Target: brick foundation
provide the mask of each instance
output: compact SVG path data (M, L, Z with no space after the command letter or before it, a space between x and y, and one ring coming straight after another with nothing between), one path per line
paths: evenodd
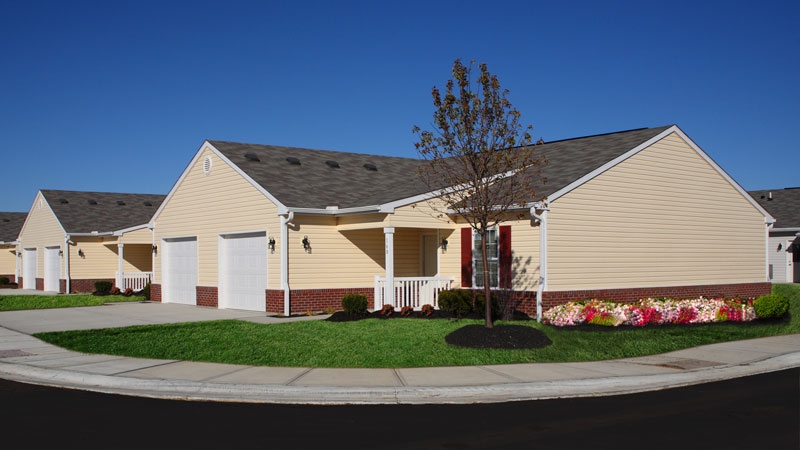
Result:
M196 302L197 306L202 306L218 308L218 288L211 286L196 286Z
M36 278L35 285L35 289L38 290L44 290L44 282L43 278Z
M161 302L162 300L161 289L161 285L159 284L153 284L151 283L150 297L150 301L157 302Z
M96 290L94 285L95 281L107 281L112 283L112 287L116 287L115 279L109 279L74 279L70 280L70 287L71 293L92 293ZM61 280L61 292L66 292L66 280ZM38 278L37 280L37 290L38 288Z
M368 302L368 308L374 308L374 287L367 288L341 288L319 289L304 289L292 290L290 294L290 314L301 314L307 312L318 312L323 311L328 308L341 309L341 303L344 295L353 293L366 295ZM284 313L284 290L267 290L267 312L274 313Z

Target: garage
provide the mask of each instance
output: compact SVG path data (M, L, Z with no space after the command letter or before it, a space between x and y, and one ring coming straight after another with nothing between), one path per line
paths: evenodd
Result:
M162 301L166 303L175 303L196 305L196 287L198 279L197 250L197 238L192 236L187 238L169 238L162 241L161 249L163 269L162 292Z
M55 246L51 247L45 247L44 252L44 291L60 292L61 259L60 252L61 251L60 246Z
M225 308L266 312L267 264L267 255L266 232L247 233L220 235L219 271L220 279L220 307Z
M23 269L23 289L36 289L37 259L37 252L36 248L24 248L22 257Z

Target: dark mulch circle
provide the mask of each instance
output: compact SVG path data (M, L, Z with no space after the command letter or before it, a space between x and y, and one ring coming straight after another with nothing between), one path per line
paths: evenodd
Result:
M449 344L454 346L470 348L517 349L524 349L543 348L553 343L544 333L537 329L522 325L497 325L491 328L477 324L473 325L467 325L456 330L446 336L445 341Z

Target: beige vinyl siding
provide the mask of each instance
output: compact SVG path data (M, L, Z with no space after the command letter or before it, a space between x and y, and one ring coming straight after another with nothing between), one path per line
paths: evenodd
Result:
M277 207L240 174L209 150L204 149L156 218L154 231L156 244L160 247L163 238L196 236L198 248L198 283L202 286L218 286L218 235L252 231L264 231L276 240L276 251L267 253L268 275L268 289L280 289L280 219L277 213ZM154 283L161 283L161 259L159 253L154 260ZM203 174L203 161L207 155L213 160L209 175ZM290 245L300 245L299 241L295 242L290 241Z
M126 244L147 244L151 245L153 241L152 233L149 229L145 227L125 233L119 237L119 242Z
M439 276L444 277L453 277L454 279L452 286L455 287L461 286L461 257L460 253L461 245L461 236L458 229L452 230L439 230L440 239L444 238L448 240L447 250L439 250Z
M7 247L3 246L5 247L0 247L0 274L5 275L14 275L16 270L16 247ZM11 277L9 277L9 281L16 281Z
M540 267L539 262L539 227L533 225L527 214L525 219L506 222L501 224L501 226L511 226L511 239L512 259L511 263L512 275L512 286L513 290L524 291L533 291L538 288L539 274Z
M152 270L152 249L151 244L126 244L123 249L123 257L124 255L123 268L123 272L148 272Z
M114 279L118 266L118 253L117 238L112 236L107 237L75 237L71 238L70 250L70 279ZM83 257L78 255L79 249L83 253ZM129 248L125 248L126 253Z
M548 290L564 290L757 282L765 281L765 231L764 216L682 139L674 133L663 139L553 202L549 218L548 240L549 270Z
M443 213L444 209L440 202L434 201L422 201L401 207L395 209L394 213L387 216L386 220L387 226L402 228L453 228L454 224L450 217Z
M65 233L49 206L40 193L38 193L35 199L26 221L20 234L20 248L37 248L37 278L43 278L44 274L44 248L47 246L59 246L63 251L65 239ZM64 265L62 260L60 277L64 279ZM22 266L22 262L20 260L20 274L24 273Z

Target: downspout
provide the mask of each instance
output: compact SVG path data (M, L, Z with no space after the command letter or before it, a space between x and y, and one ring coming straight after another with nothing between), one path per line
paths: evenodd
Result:
M766 279L768 282L772 282L769 269L770 263L770 248L769 239L770 231L773 227L774 223L766 222L765 243L765 269Z
M280 232L281 244L281 287L284 292L284 316L290 316L290 290L289 281L288 258L288 223L292 221L294 217L294 211L289 211L285 216L281 214L281 227Z
M547 281L547 221L549 209L549 202L544 202L534 204L530 209L530 215L539 222L540 227L539 232L540 236L539 251L540 273L539 282L537 287L536 300L536 314L537 322L541 322L542 318L542 301L543 294ZM537 210L541 211L541 214L537 214Z
M65 234L65 252L64 250L65 274L66 294L70 294L71 292L70 264L70 256L69 258L70 251L69 242L70 238L69 234Z

